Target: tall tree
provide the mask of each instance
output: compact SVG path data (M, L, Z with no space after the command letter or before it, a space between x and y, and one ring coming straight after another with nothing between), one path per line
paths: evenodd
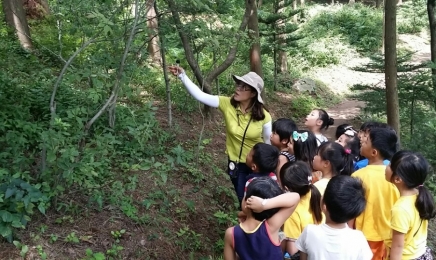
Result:
M245 11L238 29L235 33L235 40L234 44L230 47L227 55L223 61L211 71L210 71L206 77L204 76L196 59L194 53L193 48L191 44L191 40L184 27L184 25L181 20L179 10L176 4L175 0L166 0L166 1L171 12L175 27L176 27L183 46L185 52L186 60L192 70L197 81L201 86L206 93L211 93L211 85L213 81L231 65L236 57L236 55L239 43L242 37L242 34L245 30L247 26L250 15L251 10L248 4L249 0L246 0L245 7ZM205 111L208 112L209 111L208 107L205 107Z
M158 22L158 18L156 14L155 5L153 5L154 0L148 0L146 5L150 7L149 8L147 14L147 23L149 39L148 46L147 50L148 48L149 55L154 64L155 63L159 64L163 61L162 60L161 54L159 46Z
M288 71L287 62L287 53L285 50L281 49L278 51L277 68L277 72L279 73L283 73ZM276 5L276 6L275 10L277 14L281 14L284 13L285 7L285 1L279 1ZM278 35L279 43L280 47L284 47L286 42L286 34L283 33ZM283 21L279 21L276 26L279 28L285 27L285 23Z
M286 9L291 3L291 1L277 0L272 4L272 9L268 8L273 12L267 12L268 7L264 6L264 7L259 18L259 22L261 26L260 33L261 37L265 39L265 43L262 49L262 53L267 54L272 54L274 58L274 90L276 90L277 76L278 73L285 73L287 70L287 52L291 46L295 46L296 41L302 37L292 35L299 28L296 24L288 22L300 11L298 10L290 10Z
M3 0L3 9L5 16L6 21L9 26L14 30L23 48L28 49L32 49L33 47L32 42L30 36L30 32L25 12L23 6L23 0Z
M397 132L399 138L400 136L400 130L399 107L398 91L397 86L397 64L396 41L397 34L396 25L396 8L397 0L386 0L385 3L385 70L386 92L387 114L388 124L391 125Z
M382 6L383 0L376 0L376 8L380 8Z
M263 77L261 58L261 54L259 34L258 14L257 7L257 0L248 0L248 7L250 11L250 14L248 22L248 34L252 41L252 43L249 56L250 60L250 70L255 72L262 77Z
M162 32L162 30L158 29L158 35L160 35L160 45L162 70L163 70L164 77L166 89L167 99L167 101L168 123L169 127L172 127L172 106L171 95L171 91L168 74L166 58L166 53L165 36ZM158 9L156 1L154 1L153 9L157 15L156 18L157 18L157 22L161 22L160 21L161 14L158 11ZM177 64L179 64L179 60L177 60Z
M436 64L436 19L435 14L436 0L427 0L427 10L429 22L430 32L430 41L431 57L431 61ZM433 88L435 92L436 90L436 67L434 64L431 71L432 73L432 78Z

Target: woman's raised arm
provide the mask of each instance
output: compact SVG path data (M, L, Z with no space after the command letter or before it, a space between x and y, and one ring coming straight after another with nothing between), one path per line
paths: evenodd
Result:
M169 66L169 69L172 74L179 77L183 84L187 90L195 99L204 104L211 107L218 108L219 104L219 97L216 95L211 95L204 92L195 84L191 81L182 68L177 66Z

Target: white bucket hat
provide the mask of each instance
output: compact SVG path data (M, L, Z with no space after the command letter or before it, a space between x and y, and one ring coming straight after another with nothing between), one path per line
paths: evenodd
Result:
M242 76L232 75L232 76L235 82L241 81L250 86L254 88L257 92L257 100L261 103L263 104L264 103L261 97L261 93L264 87L264 83L263 79L256 73L254 72L250 72Z

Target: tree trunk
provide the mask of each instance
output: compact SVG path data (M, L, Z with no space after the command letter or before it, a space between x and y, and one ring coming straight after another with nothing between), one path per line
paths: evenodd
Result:
M385 20L386 20L385 17L385 8L383 8L383 22L382 29L383 33L382 40L381 53L384 54L385 52L385 34L386 30L385 27L386 29L385 23L386 25ZM383 4L386 2L383 0ZM379 1L381 0L377 0Z
M429 22L430 32L430 41L431 57L431 61L436 64L436 27L435 10L436 0L427 0L427 10ZM431 71L432 75L432 79L433 91L436 92L436 68L432 68ZM434 108L436 108L436 100L434 100Z
M297 0L293 0L292 5L293 10L297 10ZM293 22L296 23L298 22L298 18L297 15L294 15L293 18Z
M172 110L171 91L168 74L167 69L166 58L165 41L165 37L161 30L158 30L158 35L160 35L160 49L162 52L162 57L161 55L162 61L162 66L165 82L167 98L167 104L168 120L168 124L171 129L172 125ZM154 2L153 8L155 13L155 14L159 12L158 11L157 5L155 0ZM157 21L156 22L160 21L159 16L156 16Z
M274 68L274 81L273 90L276 91L277 89L277 82L278 66L277 53L276 46L274 46L273 52ZM276 38L275 34L274 37L274 41L275 43Z
M376 8L380 8L382 3L384 2L381 0L376 0Z
M287 64L287 52L286 52L280 49L285 46L286 42L286 35L284 34L279 34L278 37L278 42L280 50L279 49L278 53L277 66L278 64L277 72L279 73L283 73L287 72L288 69ZM284 7L285 5L284 1L280 1L277 6L278 8L276 12L277 14L281 14L285 11ZM281 22L276 25L276 28L280 28L285 26L285 23ZM281 8L279 7L284 6Z
M278 73L285 73L288 71L287 60L287 52L283 51L284 50L279 50L278 53ZM279 35L279 44L283 44L283 42L280 37L282 35Z
M148 48L149 56L150 56L153 63L157 64L161 64L162 60L161 54L159 46L158 24L158 19L156 13L155 6L147 2L147 6L151 5L150 6L147 13L147 23L149 39ZM156 2L153 0L148 0L148 2Z
M22 0L3 0L3 11L4 11L7 24L14 29L16 33L22 47L29 50L33 48L32 42L30 36L30 32L25 12L23 6Z
M397 86L397 65L396 42L396 8L397 0L386 0L385 3L385 69L386 91L387 115L388 124L396 130L399 139L400 137L400 127L399 108L399 104Z
M248 32L249 36L253 42L250 49L250 70L256 72L259 76L263 77L261 59L260 41L259 36L258 16L257 13L257 5L256 0L249 0L250 7L251 11L248 23Z
M397 5L402 5L403 1L402 3L402 0L398 0Z
M355 4L355 0L349 0L348 4L351 5Z

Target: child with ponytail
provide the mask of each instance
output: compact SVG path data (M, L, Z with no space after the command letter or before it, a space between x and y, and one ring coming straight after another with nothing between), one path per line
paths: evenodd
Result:
M305 227L310 224L320 224L323 220L321 205L321 196L317 188L312 183L312 171L306 163L299 161L294 162L287 162L282 168L280 173L281 179L281 184L283 189L290 192L294 192L300 194L300 200L294 212L284 223L284 232L286 236L286 250L291 256L296 254L298 251L295 242L302 233Z
M335 142L340 144L341 145L346 149L350 150L353 157L354 162L354 166L355 168L357 162L361 160L360 151L360 139L358 138L358 134L356 130L355 130L350 126L348 126L344 132L340 135L339 136Z
M305 122L305 126L311 131L315 134L317 141L317 145L320 146L323 142L327 142L328 140L322 133L323 130L327 130L329 126L334 124L334 119L330 117L326 111L322 109L315 109L311 111L311 113L306 116Z
M317 141L316 137L312 132L304 130L296 130L292 134L291 142L288 143L288 152L295 155L295 161L301 161L306 163L313 172L313 177L312 184L319 180L322 176L320 171L313 171L313 160L316 154L317 150Z
M334 142L327 142L320 145L317 154L314 158L313 163L314 170L321 171L322 173L322 178L314 184L320 192L321 196L323 196L328 183L331 178L338 175L346 175L350 176L354 171L354 167L353 156L350 149L345 148L339 144Z
M430 250L426 245L428 232L428 221L435 217L435 207L432 194L423 186L426 179L429 173L430 166L424 157L418 153L407 151L399 151L393 157L389 166L387 166L385 174L386 180L396 186L400 193L400 197L393 206L391 212L391 222L392 234L391 238L385 241L388 259L394 260L407 259L428 260L433 259Z

